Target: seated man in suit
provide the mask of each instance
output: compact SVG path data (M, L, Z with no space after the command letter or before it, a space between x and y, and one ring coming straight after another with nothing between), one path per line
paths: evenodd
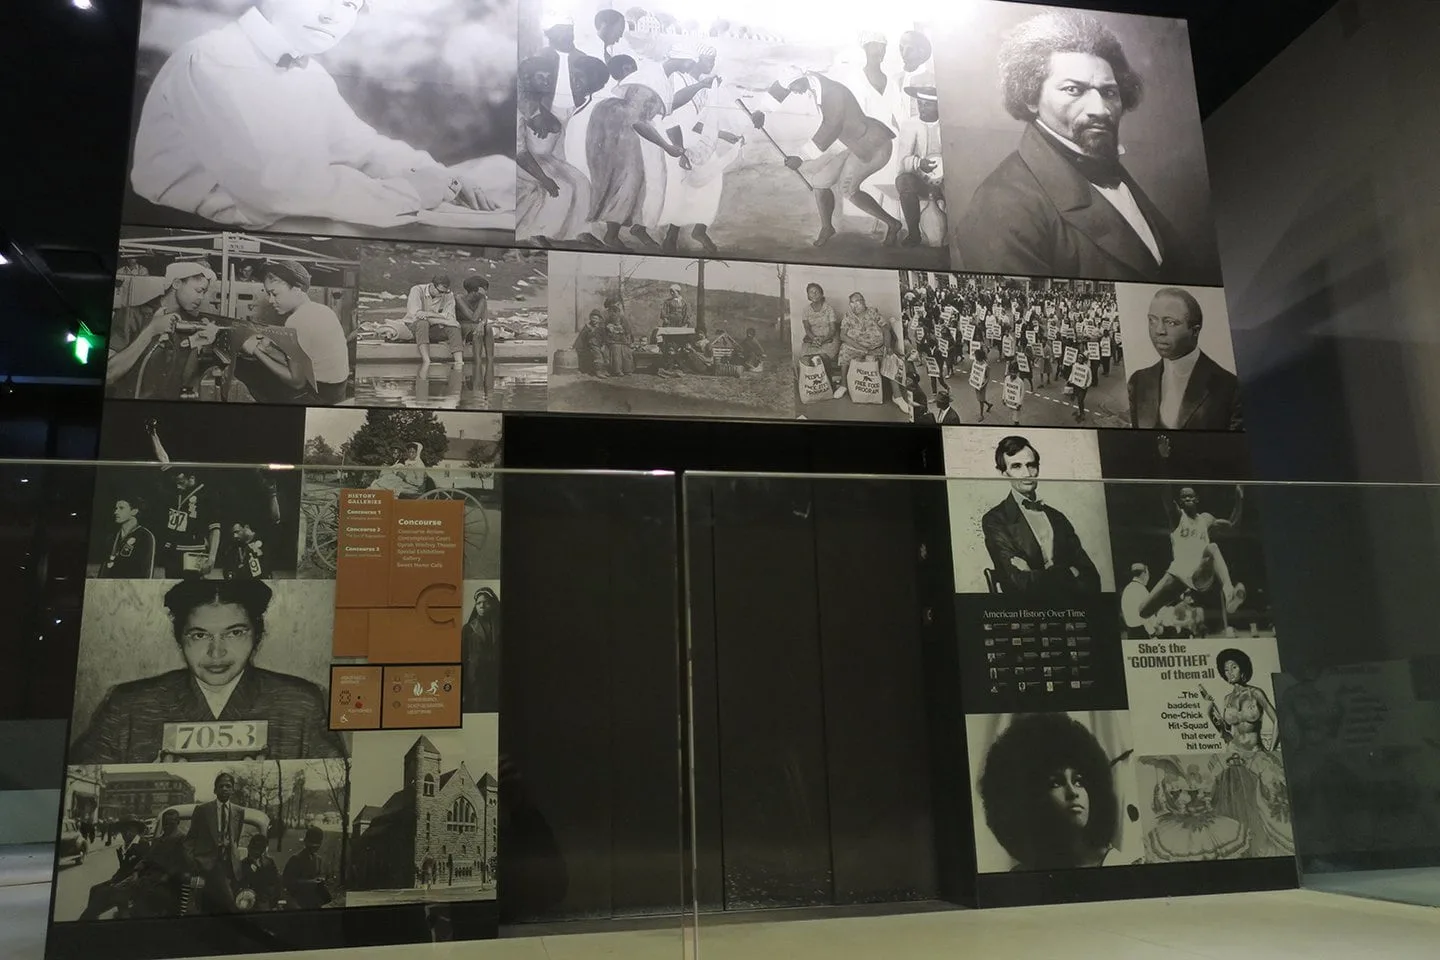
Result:
M1133 427L1148 429L1240 430L1242 426L1238 379L1199 349L1199 339L1205 316L1195 296L1180 288L1165 288L1154 294L1148 313L1149 338L1161 361L1133 373L1128 384L1130 416Z
M982 530L1003 594L1019 597L1052 600L1096 594L1100 589L1099 574L1069 520L1059 511L1040 500L1037 495L1040 455L1026 437L1008 436L999 443L995 452L996 470L1009 479L1012 493L982 517Z
M1036 16L1018 25L1007 38L998 56L1006 111L1026 126L1019 146L982 182L958 223L955 238L961 268L968 271L1157 282L1165 278L1185 278L1190 270L1172 227L1121 164L1120 129L1122 117L1140 104L1142 78L1132 69L1119 38L1093 15L1074 11L1059 11Z
M202 901L205 912L233 912L235 908L236 854L243 829L245 808L231 800L235 787L234 776L228 772L222 772L214 780L214 799L195 805L185 843L185 853L203 880Z

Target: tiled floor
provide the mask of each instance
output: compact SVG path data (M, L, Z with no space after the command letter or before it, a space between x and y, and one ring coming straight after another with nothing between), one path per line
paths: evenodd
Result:
M978 911L947 910L900 916L752 922L701 922L700 960L952 960L959 956L992 960L1198 960L1353 960L1357 957L1432 960L1440 955L1440 910L1308 891L1283 892ZM276 955L292 960L578 960L680 960L685 957L678 920L672 929L548 936L480 943L429 945ZM0 956L7 960L41 960L49 882L25 882L24 872L0 862L0 898Z

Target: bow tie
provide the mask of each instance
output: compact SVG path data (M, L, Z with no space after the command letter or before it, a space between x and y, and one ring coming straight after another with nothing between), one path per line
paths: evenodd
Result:
M1021 504L1024 509L1035 511L1042 511L1044 507L1044 503L1037 497L1033 496L1026 498L1022 498Z
M1112 189L1118 187L1123 181L1124 171L1118 159L1113 160L1103 159L1075 153L1066 149L1068 159L1086 179L1099 188Z
M306 56L295 56L286 52L277 60L276 64L279 68L284 69L298 68L303 69L308 65L310 57Z

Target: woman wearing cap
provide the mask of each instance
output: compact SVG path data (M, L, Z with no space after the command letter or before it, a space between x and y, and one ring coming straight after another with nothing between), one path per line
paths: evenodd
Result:
M143 399L179 399L193 389L201 373L200 351L214 341L219 327L202 316L201 309L217 274L203 261L178 261L166 267L164 292L153 300L120 309L112 322L106 378L107 392L110 396Z
M299 353L280 349L279 343L258 330L240 342L235 373L257 402L322 404L333 405L346 399L350 372L348 339L334 310L309 298L311 276L304 266L296 262L278 261L265 264L263 274L266 300L284 320L283 327L293 332Z

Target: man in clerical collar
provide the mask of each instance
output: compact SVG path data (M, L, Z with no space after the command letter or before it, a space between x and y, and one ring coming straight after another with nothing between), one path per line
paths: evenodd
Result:
M1005 596L1057 602L1100 592L1099 573L1067 516L1038 497L1040 454L1027 438L1018 435L1002 438L995 451L995 470L1010 481L1010 493L981 519L985 544L994 564L994 576Z
M1157 363L1137 371L1129 378L1128 395L1132 426L1148 429L1238 430L1243 427L1237 376L1223 368L1200 349L1199 342L1205 318L1200 304L1191 292L1180 288L1164 288L1153 294L1147 318L1150 341L1160 358Z
M1025 20L1008 35L1000 51L999 63L1006 111L1026 125L1019 147L982 182L957 226L955 240L962 269L1001 273L1156 282L1166 278L1185 279L1191 267L1173 228L1121 164L1120 123L1142 101L1142 79L1131 66L1119 38L1094 15L1073 11L1054 11Z
M327 219L374 226L392 225L406 216L452 203L478 210L495 210L490 194L503 189L503 165L468 164L451 170L423 151L378 133L356 115L325 68L311 57L328 52L350 33L368 0L257 0L256 5L228 24L181 45L159 71L145 99L135 137L130 183L143 199L220 223L264 227L289 217Z

